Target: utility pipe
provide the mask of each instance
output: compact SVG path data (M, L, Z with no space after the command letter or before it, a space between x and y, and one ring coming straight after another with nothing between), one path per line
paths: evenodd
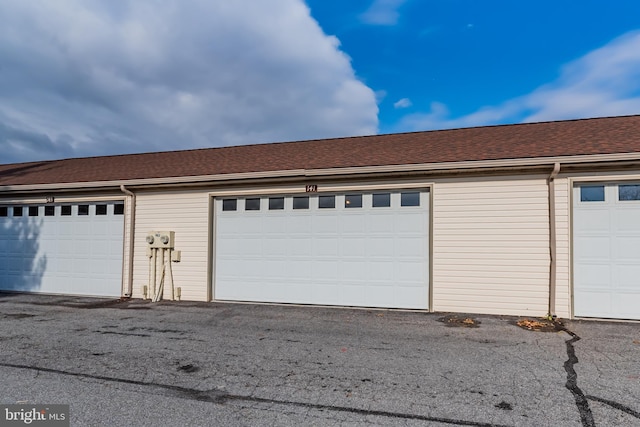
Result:
M548 317L551 320L556 318L556 278L557 264L556 255L557 251L556 238L556 223L555 200L555 179L560 171L561 163L555 163L552 171L547 180L548 185L549 209L549 241L550 259L549 282L549 294Z
M133 279L134 259L133 261L134 249L135 218L136 206L136 194L126 188L124 184L119 186L121 191L130 197L129 239L128 258L128 279L127 288L124 293L124 297L131 297L133 293Z

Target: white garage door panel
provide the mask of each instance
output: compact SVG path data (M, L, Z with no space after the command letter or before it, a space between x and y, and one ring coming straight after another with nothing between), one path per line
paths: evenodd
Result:
M601 289L606 286L611 280L611 265L608 263L604 263L600 262L596 263L583 264L575 273L575 277L576 283L580 283L581 289Z
M600 261L604 259L608 261L611 256L611 239L608 234L610 233L607 231L605 236L598 237L588 236L576 236L574 240L575 244L575 254L580 260Z
M261 197L261 211L245 211L243 199L237 200L238 211L223 211L221 198L215 201L216 218L214 298L218 300L225 300L424 309L428 309L428 228L429 194L424 190L420 196L420 206L400 206L400 192L391 194L391 207L372 207L372 194L363 194L361 208L345 208L345 195L336 195L335 208L319 209L317 196L311 196L309 209L293 210L292 197L285 197L285 210L268 210L269 197Z
M122 203L105 202L103 203L82 203L88 207L88 215L79 215L79 205L64 205L71 206L70 215L62 215L62 205L54 205L53 215L45 215L45 207L39 205L37 215L30 215L29 206L24 206L21 217L11 205L0 219L0 238L3 242L0 248L0 289L32 292L103 296L120 296L122 280L123 234L124 216L120 210L116 213L115 206ZM106 214L97 211L97 204L106 209Z
M640 262L640 237L622 236L617 239L616 251L617 259L623 261L627 261ZM639 215L638 220L640 223L640 217ZM640 210L638 214L640 214Z
M574 249L574 312L575 316L629 319L640 319L640 200L618 200L618 184L614 183L600 184L604 189L604 200L581 201L581 186L574 187ZM599 184L588 184L592 187Z

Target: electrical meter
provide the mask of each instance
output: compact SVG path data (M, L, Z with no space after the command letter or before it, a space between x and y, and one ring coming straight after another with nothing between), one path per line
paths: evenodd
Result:
M146 241L150 248L154 248L173 249L174 247L175 235L175 231L149 231L146 237Z

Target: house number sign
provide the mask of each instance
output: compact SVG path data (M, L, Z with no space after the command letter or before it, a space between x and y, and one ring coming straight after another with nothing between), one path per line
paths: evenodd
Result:
M317 185L306 185L305 187L305 191L308 192L317 192Z

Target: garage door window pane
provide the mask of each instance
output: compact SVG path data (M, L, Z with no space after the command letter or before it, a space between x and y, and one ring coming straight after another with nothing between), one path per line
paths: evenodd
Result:
M335 208L335 196L331 195L332 196L320 196L318 197L319 203L319 208Z
M107 205L96 205L96 215L107 215Z
M44 212L45 216L54 216L55 214L55 206L45 206L45 210Z
M61 206L61 215L64 216L70 216L71 214L71 210L72 210L70 205L64 205L66 206Z
M15 207L13 207L13 216L16 217L21 217L23 214L23 207L19 206Z
M401 193L401 206L420 206L420 193L418 192L405 192Z
M584 186L580 187L580 200L583 202L593 202L604 201L605 197L604 186L600 185L601 186Z
M38 216L38 212L39 210L37 206L30 206L28 210L28 215L31 216Z
M89 205L78 205L78 215L82 215L84 216L89 215Z
M373 194L373 198L372 205L374 207L390 207L390 193L376 193L378 194Z
M355 194L353 195L345 195L345 208L361 208L362 206L362 195L360 194Z
M640 200L640 185L619 185L619 201L625 201Z
M280 210L284 209L284 197L271 197L273 198L269 198L269 210Z
M124 204L120 203L121 204L115 204L114 207L114 215L123 215L124 213Z
M0 217L7 217L8 215L8 208L5 206L0 206Z
M293 209L309 209L309 197L307 196L295 196L297 197L293 197Z
M222 210L225 211L236 211L237 209L237 199L224 199L222 202Z
M249 199L245 199L245 210L249 211L260 210L260 199L258 198L253 198Z

